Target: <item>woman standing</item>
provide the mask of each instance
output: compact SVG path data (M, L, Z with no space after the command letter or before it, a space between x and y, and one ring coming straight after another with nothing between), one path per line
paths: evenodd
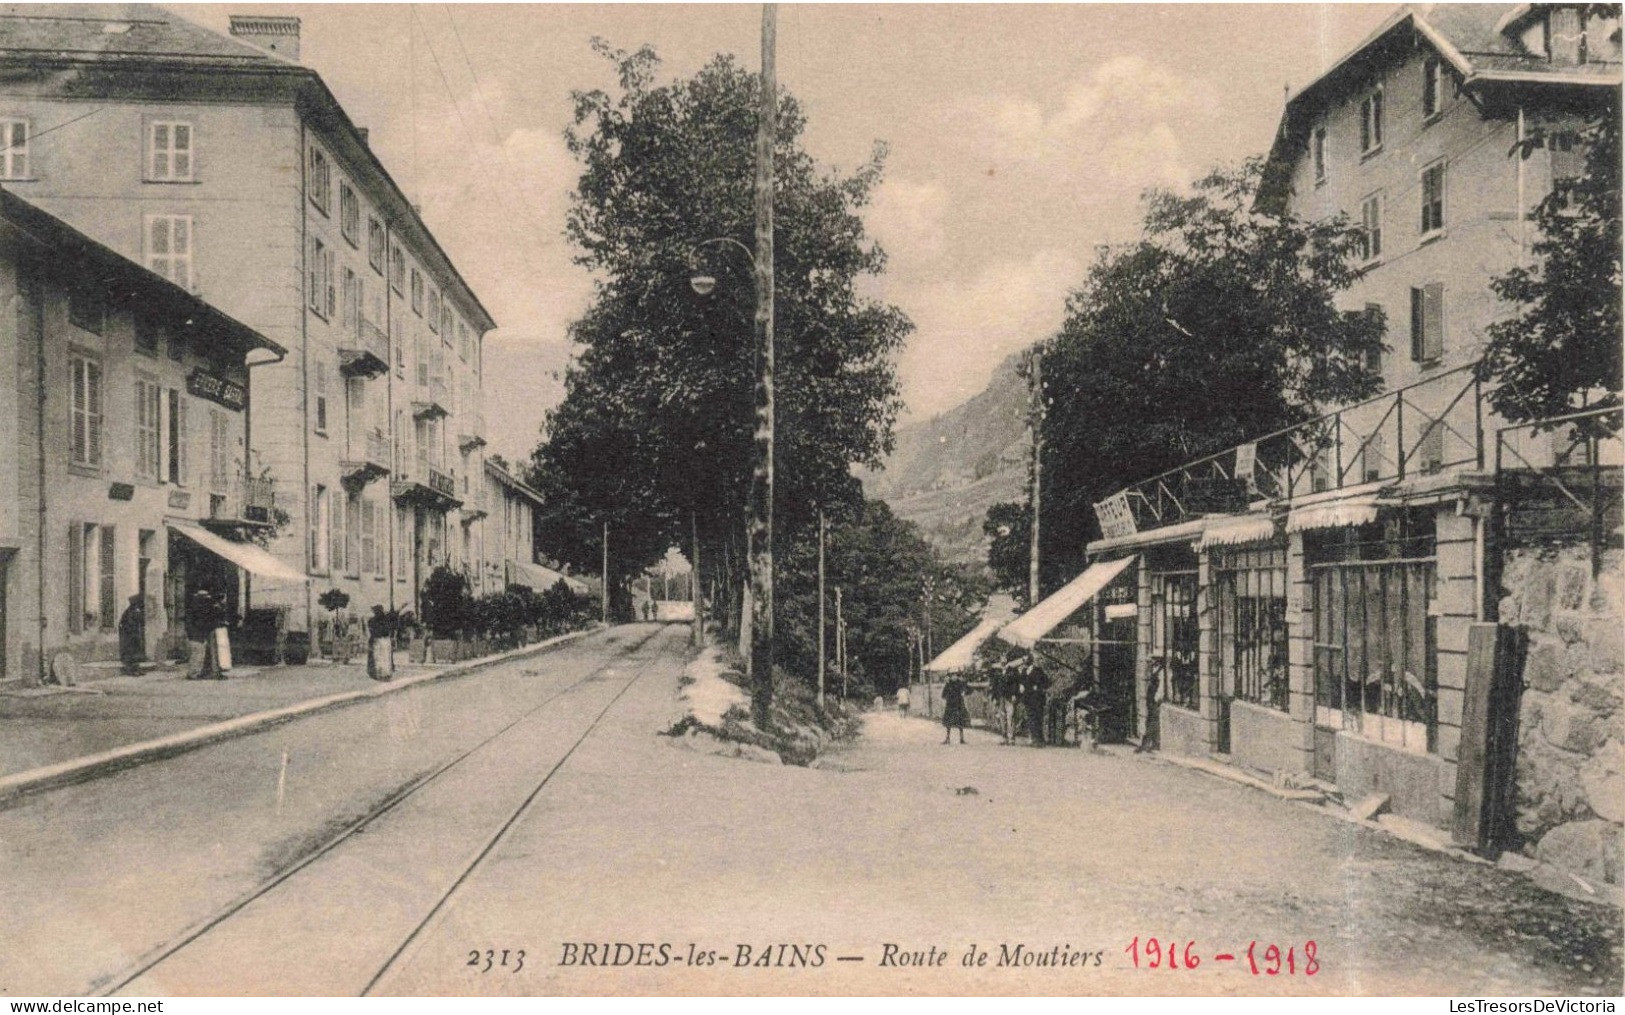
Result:
M959 734L959 743L965 744L964 732L969 720L968 710L966 704L966 684L962 677L956 673L948 678L943 687L944 714L943 719L945 734L944 744L949 744L953 730L957 727Z

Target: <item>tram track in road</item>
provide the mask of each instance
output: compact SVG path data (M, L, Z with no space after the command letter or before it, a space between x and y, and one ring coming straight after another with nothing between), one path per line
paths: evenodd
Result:
M231 923L244 910L276 892L306 870L432 786L482 752L487 752L566 695L598 681L618 664L637 657L641 650L670 629L664 626L624 646L620 651L545 698L472 746L386 796L311 851L147 953L99 986L92 984L92 990L102 996L114 996ZM364 992L379 983L471 874L531 806L547 784L632 685L661 657L657 652L637 660L634 671L605 706L505 818L435 902L367 982Z

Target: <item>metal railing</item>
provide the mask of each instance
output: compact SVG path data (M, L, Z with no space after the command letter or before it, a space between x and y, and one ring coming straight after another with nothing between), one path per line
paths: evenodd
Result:
M1591 544L1593 573L1601 571L1603 551L1622 524L1625 448L1620 429L1625 426L1625 408L1616 406L1581 411L1534 422L1501 426L1496 432L1494 461L1501 539L1510 545L1538 544L1584 537Z
M362 319L359 324L358 331L358 337L361 347L381 360L386 366L391 363L389 338L385 332L372 322Z
M225 490L212 490L208 498L208 520L225 522L246 521L262 523L272 523L275 506L275 480L268 478L238 475L233 477Z
M1109 514L1115 501L1117 516L1131 519L1135 532L1159 528L1204 514L1243 510L1257 500L1288 500L1308 494L1470 467L1483 469L1485 461L1483 391L1474 362L1192 462L1130 486L1096 508L1098 513Z
M449 474L431 466L426 468L427 485L433 490L446 496L455 498L457 494L455 479Z

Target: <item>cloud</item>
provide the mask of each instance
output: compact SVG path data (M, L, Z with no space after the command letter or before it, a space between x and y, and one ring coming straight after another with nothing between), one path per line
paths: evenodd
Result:
M914 261L930 262L943 254L946 241L944 219L949 209L948 189L937 183L923 183L901 178L888 178L881 183L864 215L866 229L892 256L903 255Z

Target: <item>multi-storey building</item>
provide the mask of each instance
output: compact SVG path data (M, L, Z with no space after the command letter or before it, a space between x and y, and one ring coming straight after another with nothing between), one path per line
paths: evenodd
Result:
M477 503L485 515L469 536L471 542L464 548L468 559L479 562L478 570L471 573L475 593L484 595L502 591L510 584L525 584L538 591L545 591L562 580L574 593L587 594L587 585L539 562L533 536L535 510L543 504L542 495L496 461L487 460L484 469L483 485L477 495Z
M284 361L258 369L252 453L277 483L277 506L286 518L271 550L311 581L257 583L255 605L287 605L291 627L310 626L325 614L311 604L328 587L348 593L352 610L411 608L429 570L441 562L464 567L462 530L480 517L467 502L483 480L482 343L492 319L316 72L299 65L299 19L279 17L232 18L232 38L206 30L154 5L38 6L20 8L0 20L0 121L7 143L0 171L5 186L257 329L289 350Z
M140 264L134 263L11 194L0 191L0 293L14 310L0 316L0 446L9 452L0 456L0 681L38 682L53 675L66 682L78 665L118 659L117 625L131 597L140 596L145 608L144 652L153 659L205 633L188 621L188 608L200 588L236 606L251 573L297 582L303 579L250 541L272 521L269 489L246 454L251 382L283 349Z
M1379 364L1387 393L1136 484L1095 507L1105 536L1088 547L1094 565L1000 635L1029 646L1081 614L1090 667L1107 691L1109 728L1140 733L1170 752L1223 758L1246 768L1335 784L1348 800L1378 795L1398 814L1452 827L1467 846L1486 835L1483 817L1509 783L1505 736L1518 720L1495 675L1508 667L1494 624L1500 599L1498 429L1474 368L1485 348L1487 326L1516 312L1494 295L1489 282L1530 257L1533 208L1585 166L1568 128L1618 101L1621 83L1619 21L1581 4L1402 7L1362 44L1289 100L1265 169L1260 207L1317 221L1343 215L1363 229L1365 274L1347 294L1347 313L1382 312L1389 345ZM1508 468L1552 467L1572 434L1560 426L1551 438L1510 442ZM1522 142L1536 136L1554 139L1525 159Z

